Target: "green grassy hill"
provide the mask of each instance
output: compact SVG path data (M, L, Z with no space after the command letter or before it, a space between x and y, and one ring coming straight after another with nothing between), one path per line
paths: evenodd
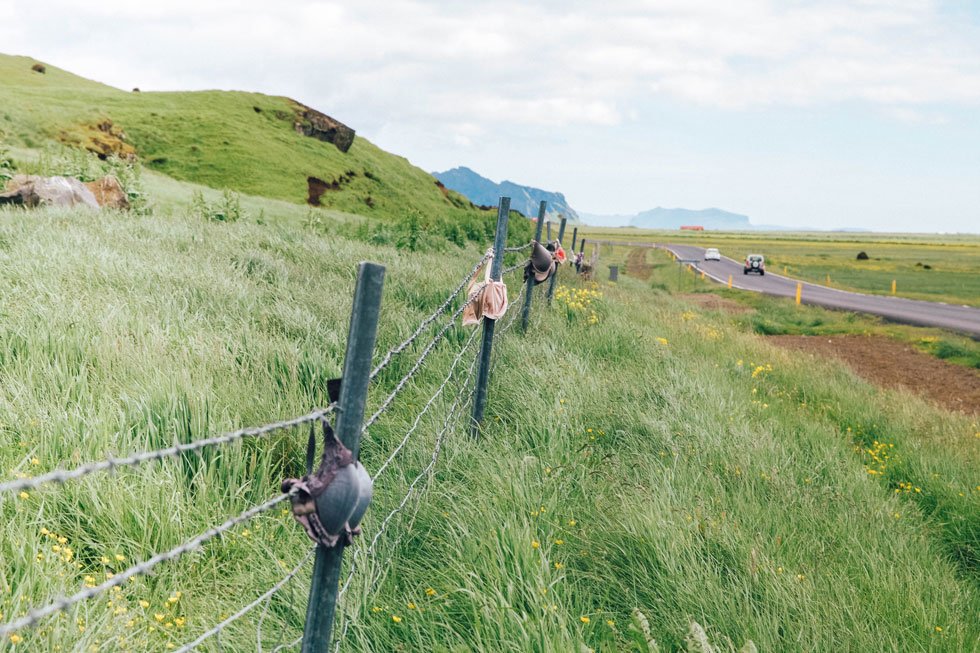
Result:
M312 176L340 187L322 194L322 206L361 215L400 218L413 212L450 219L471 219L480 213L459 195L438 188L432 176L409 163L406 159L387 153L358 135L347 154L331 144L295 132L296 104L287 98L253 93L221 91L187 92L128 92L100 84L48 65L44 74L33 71L34 59L0 54L0 132L13 145L39 149L51 140L94 149L114 147L137 155L146 167L181 180L299 203L305 202L308 194L307 178ZM357 116L341 116L336 118L357 128Z

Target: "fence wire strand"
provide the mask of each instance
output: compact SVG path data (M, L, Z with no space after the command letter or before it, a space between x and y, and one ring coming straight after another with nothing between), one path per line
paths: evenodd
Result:
M385 356L370 374L370 379L374 380L391 362L395 356L406 350L436 319L445 312L479 270L492 256L492 250L479 260L439 308L432 314L422 321L413 334L404 341L387 352Z
M85 464L70 470L56 470L46 474L0 483L0 498L7 493L35 489L49 483L61 484L99 472L138 466L143 463L202 451L208 447L222 445L321 420L335 408L335 403L327 407L296 418L238 430L214 437L124 457L113 457ZM286 501L290 495L284 493L265 501L167 551L155 555L116 574L99 585L88 587L69 596L62 596L39 608L32 609L19 618L0 624L0 637L31 627L46 618L120 586L132 578L148 573L160 563L174 560L198 548L206 542ZM400 501L382 520L369 545L354 552L349 573L338 593L338 599L344 596L362 559L370 558L390 524L416 493L418 484L432 473L439 459L446 436L461 410L465 393L473 378L478 358L474 358L460 384L440 430L436 436L430 460L412 481ZM316 551L314 546L288 573L261 595L190 642L177 649L177 653L192 651L211 637L220 636L225 629L265 602L267 611L273 596L297 576ZM369 376L372 381L390 364L394 357L408 349L452 304L476 273L493 255L489 250L436 311L423 320L410 337L387 352ZM475 329L454 359L445 378L418 414L402 439L374 475L375 481L384 474L418 428L424 416L452 382L459 364L475 342L480 331ZM417 361L363 426L364 432L377 421L420 368L466 307L475 300L473 295L455 311L447 323L424 349ZM275 646L272 653L296 646L303 640L301 636L291 642ZM513 324L518 311L514 310L508 321L497 334L505 333ZM534 244L530 242L520 246L504 248L503 252L520 252ZM526 260L501 271L503 276L524 267ZM343 631L336 644L338 651L351 621L345 619ZM527 289L524 284L511 304L515 308ZM256 633L258 650L262 648L260 623Z
M402 511L416 491L416 487L420 481L431 473L437 463L445 438L448 433L454 419L458 415L462 405L461 401L473 377L476 364L479 359L474 359L460 385L453 403L450 407L449 411L440 431L437 435L430 460L409 485L408 489L396 507L388 513L382 521L370 544L366 549L358 549L354 554L348 574L337 595L338 602L344 596L352 581L358 566L358 560L362 558L366 559L373 555L375 548L392 520ZM348 630L350 621L345 619L342 631L336 642L335 652L339 650ZM293 646L299 641L297 640L286 646Z
M103 461L88 463L71 470L58 470L42 475L0 483L0 495L37 488L48 483L62 484L94 473L124 467L134 467L146 462L160 460L170 457L175 457L185 453L198 452L207 447L231 443L249 437L258 437L321 419L335 408L335 403L326 408L314 411L306 415L257 427L251 427L209 438L121 458L111 457Z
M519 269L526 267L528 261L524 260L512 266L505 268L501 271L501 276L505 276L510 273Z
M451 380L459 363L475 341L480 332L477 328L472 334L454 360L447 375L440 386L428 401L416 417L413 423L400 442L385 461L378 469L373 476L375 482L382 475L407 443L412 434L417 430L422 418L426 414L437 399L441 396Z
M0 624L0 637L33 626L43 619L56 613L64 611L78 603L97 596L117 586L121 585L131 578L148 573L159 563L175 559L197 548L212 538L273 508L289 498L291 494L283 493L232 518L165 552L160 553L117 574L100 584L80 591L70 596L62 596L41 608L31 609L22 617Z
M280 580L264 593L232 615L222 621L190 642L176 649L175 653L184 653L191 651L211 637L220 633L233 623L251 611L264 601L268 600L298 574L314 554L317 547L313 546L308 551L306 555ZM260 633L257 650L261 651Z
M449 320L424 349L420 357L409 371L399 382L378 408L362 426L362 435L366 432L390 406L394 400L406 386L408 382L416 374L435 347L455 324L457 319L469 305L477 299L478 294L474 293L451 315Z

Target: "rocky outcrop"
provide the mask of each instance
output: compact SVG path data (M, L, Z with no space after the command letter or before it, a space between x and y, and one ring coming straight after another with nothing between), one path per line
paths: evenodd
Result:
M295 103L296 113L296 119L294 125L296 131L301 134L334 144L340 151L346 153L354 142L355 130L332 118L314 109L299 103Z
M26 207L48 206L63 207L86 206L98 210L100 206L94 194L78 179L57 176L53 177L43 177L30 175L17 175L7 182L6 192L0 193L0 205L5 204L22 205Z
M100 207L124 210L130 209L129 197L116 177L110 175L98 180L84 184L94 196Z
M127 136L124 130L115 125L110 119L106 119L88 128L88 139L83 145L87 149L97 155L100 159L104 160L111 156L115 156L127 160L134 160L136 156L136 150L127 140Z

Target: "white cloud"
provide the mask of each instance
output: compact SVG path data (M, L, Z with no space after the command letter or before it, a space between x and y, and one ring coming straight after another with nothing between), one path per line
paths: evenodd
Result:
M82 5L65 0L19 5L0 26L2 48L47 58L119 86L257 88L375 114L374 121L384 121L395 104L410 120L614 125L639 101L652 96L716 107L793 106L854 101L901 107L944 102L980 105L980 37L975 28L947 24L932 1L783 3L761 0L721 3L711 0L599 3L499 2L444 3L415 0L345 4L333 2L200 2L136 3L112 0Z
M291 96L337 117L387 148L431 166L461 163L459 150L465 148L469 164L500 176L536 175L569 193L591 193L593 206L606 199L590 167L613 164L646 172L660 143L644 141L653 128L642 123L664 106L713 111L723 115L805 109L819 112L853 106L902 127L930 127L980 107L980 25L945 14L938 0L625 0L604 3L582 0L480 0L460 2L425 0L364 0L355 3L303 0L173 0L147 3L119 0L79 3L66 0L0 1L0 51L27 55L124 89L244 89ZM563 147L567 154L558 161L548 154ZM561 182L561 173L581 183ZM708 195L701 205L719 204ZM604 147L618 141L619 152Z

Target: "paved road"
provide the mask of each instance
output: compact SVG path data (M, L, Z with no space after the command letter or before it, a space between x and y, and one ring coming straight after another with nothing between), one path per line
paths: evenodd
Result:
M980 340L980 308L934 302L913 300L896 297L864 294L839 290L807 282L802 282L801 302L837 309L874 314L896 322L922 326L940 327L968 334ZM694 266L716 281L727 284L728 276L732 275L733 287L778 296L795 297L797 280L769 272L763 277L753 274L743 275L743 262L723 257L721 261L703 261L704 248L685 245L659 245L679 258L697 260Z

